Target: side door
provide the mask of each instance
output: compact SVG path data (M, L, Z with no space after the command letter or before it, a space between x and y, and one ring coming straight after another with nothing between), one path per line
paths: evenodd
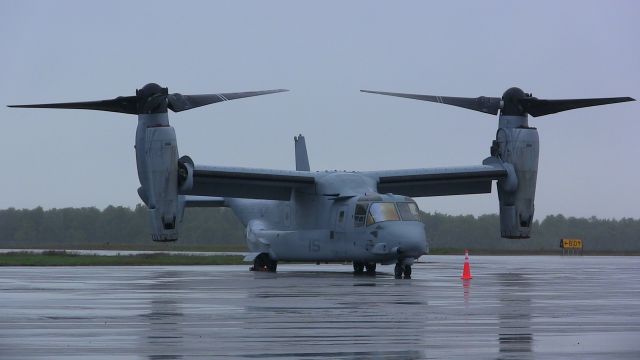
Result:
M370 204L369 202L364 202L360 201L355 204L353 211L353 227L349 243L348 245L352 252L352 256L360 256L373 246L371 237L367 230L366 224L367 220L367 216Z
M329 240L331 248L332 255L337 258L341 258L345 256L345 248L347 237L346 233L348 220L348 204L341 204L339 205L335 205L332 214L332 229L330 232Z

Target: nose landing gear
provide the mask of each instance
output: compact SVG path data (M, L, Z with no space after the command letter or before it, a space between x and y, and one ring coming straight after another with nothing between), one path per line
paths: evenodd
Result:
M267 253L260 253L254 260L254 266L250 268L250 271L275 272L276 272L277 268L277 260L273 260Z

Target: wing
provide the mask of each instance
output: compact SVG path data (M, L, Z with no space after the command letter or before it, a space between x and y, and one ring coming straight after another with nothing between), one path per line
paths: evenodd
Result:
M297 171L262 169L230 167L206 166L195 165L193 172L193 185L191 190L182 193L186 195L191 195L223 197L281 200L289 200L293 189L315 186L315 178L311 172Z
M186 208L205 207L209 208L210 207L228 207L227 203L226 203L224 198L220 197L202 196L195 196L189 195L184 197L184 207Z
M378 180L378 193L391 193L414 197L422 197L471 194L490 193L492 181L507 177L507 170L497 162L484 165L461 167L431 168L364 172Z

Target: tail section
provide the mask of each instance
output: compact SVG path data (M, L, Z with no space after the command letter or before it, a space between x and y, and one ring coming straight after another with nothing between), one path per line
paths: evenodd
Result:
M296 171L310 171L310 167L307 153L306 144L304 136L300 134L296 137L294 137L295 149L295 153Z

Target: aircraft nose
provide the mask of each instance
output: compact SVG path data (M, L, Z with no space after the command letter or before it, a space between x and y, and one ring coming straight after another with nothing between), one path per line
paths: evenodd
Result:
M391 248L397 247L400 254L404 257L418 257L427 253L427 241L425 227L422 222L412 221L402 221L394 222L390 221L381 224L382 229L380 229L381 235L379 241L384 242Z

